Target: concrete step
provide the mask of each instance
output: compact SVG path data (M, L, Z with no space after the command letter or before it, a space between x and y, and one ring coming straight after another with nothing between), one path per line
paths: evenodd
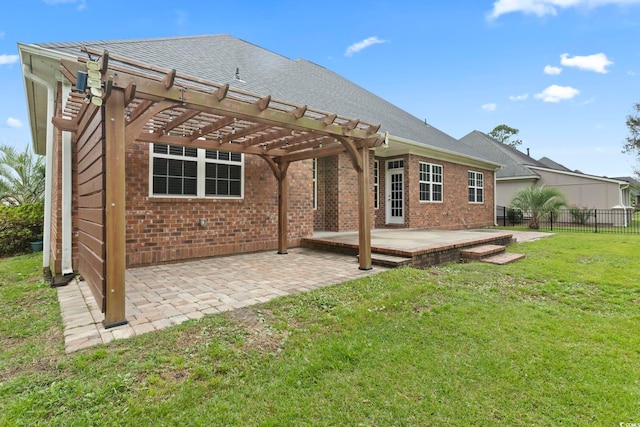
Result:
M377 253L372 253L371 256L372 260L372 264L385 267L394 268L405 266L410 266L412 262L412 258L397 256L390 255ZM359 259L359 255L355 257Z
M500 265L504 265L525 258L525 254L510 253L502 253L483 258L479 261Z
M467 249L461 250L460 254L462 259L468 261L480 260L481 259L493 255L504 252L506 247L502 245L495 245L490 244L486 245L483 245Z

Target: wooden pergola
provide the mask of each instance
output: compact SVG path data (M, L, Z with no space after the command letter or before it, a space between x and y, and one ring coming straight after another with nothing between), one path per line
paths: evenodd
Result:
M54 125L60 130L74 133L78 139L96 113L101 112L104 141L104 156L100 167L103 172L103 189L86 196L92 207L101 196L104 221L101 234L94 231L90 241L104 239L100 251L103 256L101 267L91 274L98 283L93 285L94 295L101 292L106 328L125 323L125 148L127 143L135 141L217 150L259 156L268 164L278 182L278 254L287 254L288 168L292 162L347 153L357 174L359 221L359 269L371 269L369 150L384 143L384 136L378 132L380 126L276 99L179 73L89 48L82 48L88 57L61 61L60 72L76 87L78 82L78 74L93 69L89 74L90 86L96 87L95 71L99 71L99 92L92 89L70 91L63 112L53 119Z

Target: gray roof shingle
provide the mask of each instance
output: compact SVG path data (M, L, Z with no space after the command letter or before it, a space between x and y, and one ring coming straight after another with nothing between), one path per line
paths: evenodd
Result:
M496 178L538 177L537 173L526 166L546 167L545 165L525 154L513 147L504 144L479 131L475 130L460 139L462 143L471 147L482 153L488 158L493 161L502 164L503 168L497 172Z
M77 56L82 55L79 48L86 46L101 50L105 49L114 54L168 69L174 68L181 73L223 84L227 83L238 88L299 104L382 125L380 131L440 149L456 152L466 156L487 161L493 160L471 146L465 144L370 92L324 67L302 59L293 60L253 44L228 35L204 35L198 36L150 39L57 43L38 44L42 47ZM237 68L242 83L234 79Z

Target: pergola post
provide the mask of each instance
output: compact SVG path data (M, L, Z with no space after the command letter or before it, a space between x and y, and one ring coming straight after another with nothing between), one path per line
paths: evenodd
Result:
M288 254L288 207L289 185L289 180L287 170L289 166L289 162L282 162L277 165L279 166L278 183L278 254Z
M105 238L106 254L105 279L106 283L105 296L106 309L103 324L106 329L128 323L125 316L125 270L126 266L125 225L125 122L124 90L114 89L106 101L105 114L105 194Z
M369 149L366 147L360 147L357 154L361 161L361 167L357 168L358 182L358 199L359 221L359 270L372 270L371 251L371 228L370 205L369 172Z

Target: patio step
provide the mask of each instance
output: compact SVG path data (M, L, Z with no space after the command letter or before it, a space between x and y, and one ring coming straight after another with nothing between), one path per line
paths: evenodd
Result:
M408 257L404 257L384 254L378 253L372 253L371 258L372 264L375 265L392 268L396 268L404 266L409 266L412 262L412 258ZM359 261L359 254L355 256Z
M504 265L525 258L525 254L509 253L504 253L498 254L487 257L480 260L481 262L485 262L500 265Z
M463 260L468 261L480 260L487 257L497 254L503 253L506 247L507 246L499 245L488 244L474 247L467 249L461 250L460 255Z

